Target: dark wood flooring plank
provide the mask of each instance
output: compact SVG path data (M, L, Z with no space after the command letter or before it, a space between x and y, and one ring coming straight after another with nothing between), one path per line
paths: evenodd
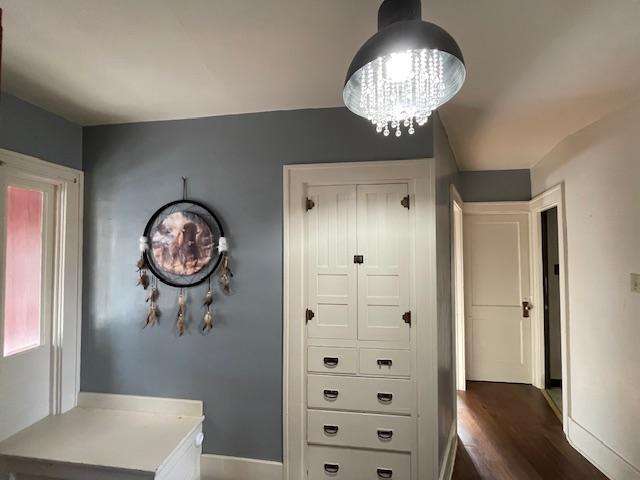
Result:
M456 462L453 475L453 480L606 480L605 476L568 444L560 423L539 390L529 385L480 382L469 382L467 391L458 394L458 429L459 439Z

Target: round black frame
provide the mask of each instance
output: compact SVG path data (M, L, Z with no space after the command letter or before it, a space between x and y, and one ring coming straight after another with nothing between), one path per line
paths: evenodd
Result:
M209 225L213 232L217 227L220 237L225 237L224 230L220 221L210 208L200 202L189 200L175 200L164 205L157 210L150 218L145 227L143 235L146 237L149 244L148 248L144 251L144 255L146 266L151 272L155 276L163 283L171 287L182 288L197 286L207 280L216 270L220 264L223 256L223 252L219 252L216 261L212 259L206 267L193 275L183 276L187 281L181 283L173 280L180 275L170 274L158 268L154 258L150 253L151 247L150 231L160 216L173 207L179 204L184 204L193 206L205 212L206 216L199 212L192 212L201 216ZM171 213L187 210L189 208L177 210Z

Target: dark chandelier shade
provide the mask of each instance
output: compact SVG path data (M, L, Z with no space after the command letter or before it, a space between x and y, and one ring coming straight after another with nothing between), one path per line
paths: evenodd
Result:
M401 125L407 127L410 134L415 133L414 123L424 126L433 110L450 100L461 88L467 74L462 53L454 38L438 25L421 20L421 0L385 0L379 8L378 17L378 32L367 41L356 54L349 67L345 82L343 97L346 106L354 113L370 120L376 127L377 131L389 135L390 128L396 131L396 137L401 135Z

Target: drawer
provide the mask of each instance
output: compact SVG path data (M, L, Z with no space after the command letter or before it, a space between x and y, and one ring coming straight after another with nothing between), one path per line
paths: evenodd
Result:
M345 374L355 374L357 371L357 354L356 349L352 348L324 347L308 347L308 371L322 373Z
M307 382L307 404L309 408L332 410L350 410L366 412L411 415L411 408L414 403L413 386L411 381L402 379L368 378L321 375L308 375Z
M309 410L307 414L307 435L308 443L324 445L410 452L415 444L415 421L412 417L329 411Z
M359 356L359 372L364 375L386 376L397 377L405 376L407 377L411 375L411 352L407 350L375 349L371 349L361 348Z
M308 480L411 480L411 458L409 454L403 453L378 452L350 449L315 446L309 446L307 452Z

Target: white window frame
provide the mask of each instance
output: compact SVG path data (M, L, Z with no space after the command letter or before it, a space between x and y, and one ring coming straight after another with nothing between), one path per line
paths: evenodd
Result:
M437 331L435 219L434 159L299 165L286 165L283 170L283 263L283 464L285 480L299 480L304 477L306 426L304 414L306 403L306 390L304 382L306 371L306 357L304 340L305 274L303 261L305 253L304 218L306 189L308 185L326 185L407 182L411 198L411 212L416 244L412 244L414 271L412 280L413 291L418 292L417 286L422 286L419 294L413 295L411 309L415 319L417 354L415 374L417 384L418 426L418 451L417 478L438 478L437 377Z
M52 300L51 337L52 354L51 369L51 414L61 414L76 406L80 385L80 358L81 322L83 194L84 176L82 171L48 162L36 158L0 148L0 169L7 168L17 173L23 178L48 184L54 187L53 201L54 205L54 228Z

